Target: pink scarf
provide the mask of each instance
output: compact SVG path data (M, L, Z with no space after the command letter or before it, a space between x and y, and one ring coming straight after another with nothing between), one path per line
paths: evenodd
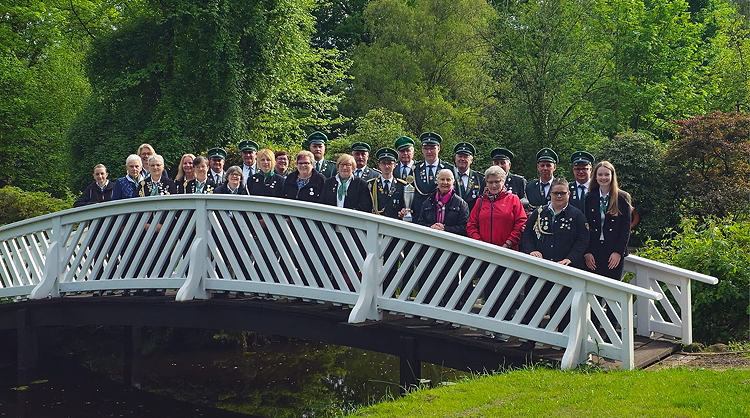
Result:
M436 204L437 208L436 213L436 223L444 223L445 211L445 206L450 200L455 190L451 188L445 195L441 196L439 190L436 191L435 196Z

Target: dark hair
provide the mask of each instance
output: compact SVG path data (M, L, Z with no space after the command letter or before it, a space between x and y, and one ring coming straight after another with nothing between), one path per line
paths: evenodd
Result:
M567 188L569 183L568 182L565 178L561 177L559 177L553 179L550 186L550 190L553 187L557 185L562 185L566 187Z
M202 156L198 156L194 158L193 163L194 166L197 166L201 164L205 164L208 165L208 158Z
M282 150L274 153L274 158L278 158L280 156L288 156L288 155L287 151Z

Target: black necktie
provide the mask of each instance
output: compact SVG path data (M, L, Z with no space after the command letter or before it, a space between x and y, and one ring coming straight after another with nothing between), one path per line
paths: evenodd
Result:
M580 193L580 199L583 200L585 199L585 193L586 195L585 189L586 191L585 185L579 185Z
M388 180L384 180L384 190L387 192L391 191L390 190L390 181Z

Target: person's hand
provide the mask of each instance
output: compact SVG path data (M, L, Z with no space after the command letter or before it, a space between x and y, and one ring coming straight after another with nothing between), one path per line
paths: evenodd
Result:
M399 218L403 218L407 213L407 209L405 208L404 208L400 210L397 215Z
M609 258L608 263L608 268L611 269L615 269L619 264L621 260L621 255L618 253L612 253Z
M444 230L444 224L440 223L434 223L430 228L438 230Z
M560 264L565 265L567 266L571 264L571 260L570 260L566 258L557 262Z
M541 252L537 251L532 251L529 255L540 258L543 258L543 256Z
M584 254L584 258L586 265L590 270L594 270L596 269L596 265L595 260L593 254L589 253Z

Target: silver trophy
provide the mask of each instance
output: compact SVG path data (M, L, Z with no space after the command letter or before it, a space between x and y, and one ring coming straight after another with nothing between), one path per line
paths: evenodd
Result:
M407 180L407 184L404 188L404 200L406 212L405 216L403 218L404 221L409 222L413 222L412 215L412 211L411 207L414 199L415 188L412 182L413 181L411 175Z

